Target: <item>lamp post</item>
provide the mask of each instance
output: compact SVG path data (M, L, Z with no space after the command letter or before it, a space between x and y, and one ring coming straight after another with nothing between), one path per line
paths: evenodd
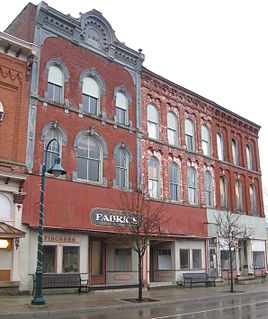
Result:
M39 217L38 236L38 242L37 261L35 285L35 292L34 297L32 300L32 305L44 305L45 301L42 294L42 278L43 274L42 265L42 248L43 244L42 240L43 232L43 218L44 198L44 194L45 176L46 172L50 173L57 177L61 175L65 175L66 171L62 168L60 156L59 151L59 143L57 139L53 138L48 143L45 149L45 157L44 162L42 168L41 182L40 205ZM47 153L50 145L56 140L57 146L57 155L55 159L55 163L52 168L46 170Z

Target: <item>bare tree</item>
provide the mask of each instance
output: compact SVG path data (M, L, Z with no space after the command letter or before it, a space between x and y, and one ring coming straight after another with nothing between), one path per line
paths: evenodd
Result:
M230 271L231 278L230 279L231 283L230 288L230 292L234 292L234 284L233 267L238 250L240 247L241 240L246 239L253 235L251 229L247 225L242 223L241 219L241 215L235 213L227 212L223 212L214 216L217 229L217 233L220 243L221 248L226 247L228 248L229 255Z
M140 303L143 299L142 294L142 290L143 282L142 284L143 272L143 258L150 242L150 239L158 235L161 231L161 219L163 223L163 217L161 217L160 213L163 209L163 203L159 202L150 201L148 195L139 190L135 192L121 192L121 200L122 210L124 213L124 224L119 222L115 224L116 234L116 241L123 242L131 248L137 253L138 261L138 300Z

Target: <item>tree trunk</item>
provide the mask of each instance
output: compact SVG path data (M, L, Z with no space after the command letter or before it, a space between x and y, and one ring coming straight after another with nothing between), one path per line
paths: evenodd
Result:
M230 266L231 282L230 288L230 292L234 292L234 288L233 277L233 259L232 252L233 251L229 250Z
M139 281L138 284L138 301L141 302L142 302L142 257L139 253L138 256L138 278L139 276L138 281Z

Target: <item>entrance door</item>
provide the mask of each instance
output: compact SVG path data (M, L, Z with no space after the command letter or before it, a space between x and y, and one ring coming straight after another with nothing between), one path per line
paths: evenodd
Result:
M105 283L105 251L106 247L105 246L105 242L102 240L91 239L90 243L91 251L91 255L90 253L91 259L91 284L96 285L106 284Z

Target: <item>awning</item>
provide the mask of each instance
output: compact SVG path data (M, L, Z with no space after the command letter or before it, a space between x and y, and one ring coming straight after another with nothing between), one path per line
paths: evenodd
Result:
M3 222L0 222L0 238L16 238L25 237L25 235L26 233L10 225Z

